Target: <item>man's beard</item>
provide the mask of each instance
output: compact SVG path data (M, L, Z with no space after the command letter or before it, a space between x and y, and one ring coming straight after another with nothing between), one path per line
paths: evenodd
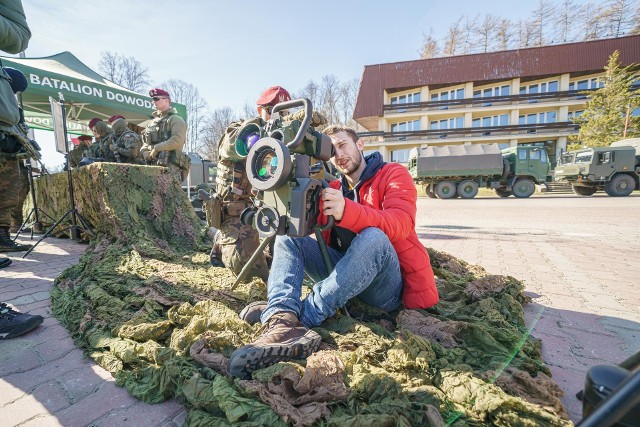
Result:
M362 154L361 154L354 160L352 168L351 166L350 168L348 163L347 168L342 170L341 172L345 175L350 175L359 169L360 166L362 162L363 158Z

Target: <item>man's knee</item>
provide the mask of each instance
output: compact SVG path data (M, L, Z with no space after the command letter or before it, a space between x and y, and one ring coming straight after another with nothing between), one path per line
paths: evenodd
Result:
M374 227L367 227L360 232L356 237L362 245L372 245L372 247L386 247L390 245L390 241L388 237L381 229Z

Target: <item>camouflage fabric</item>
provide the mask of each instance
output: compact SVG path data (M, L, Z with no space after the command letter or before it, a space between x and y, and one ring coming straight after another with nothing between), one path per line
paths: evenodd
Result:
M243 225L240 220L240 216L234 216L224 221L220 229L220 233L216 235L213 248L210 255L213 260L221 260L223 264L237 275L247 263L260 244L259 236L256 230L250 225ZM268 279L269 272L265 255L261 254L249 274L249 277L259 277L265 281Z
M322 113L317 111L313 111L312 114L311 126L314 127L323 126L328 123L326 117ZM298 120L302 121L304 118L305 110L299 110L284 119L288 120Z
M20 226L23 222L23 206L28 194L30 190L29 185L29 181L28 170L24 163L25 162L19 162L19 183L20 187L19 190L16 204L13 209L11 213L11 226Z
M69 165L73 168L77 168L79 164L83 157L90 157L88 153L89 147L81 144L81 143L72 149L69 153Z
M127 122L123 119L119 119L114 122L112 126L115 134L115 143L110 146L111 151L119 154L122 163L143 164L143 159L142 155L140 152L142 145L141 137L127 127Z
M13 210L18 203L20 187L20 179L19 162L15 160L5 160L0 163L0 227L11 227L11 214Z

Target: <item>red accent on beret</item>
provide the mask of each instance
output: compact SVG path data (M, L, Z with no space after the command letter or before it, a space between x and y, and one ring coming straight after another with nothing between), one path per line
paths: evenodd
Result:
M162 89L156 88L149 90L149 96L152 97L162 96L166 97L170 97L169 93L166 91Z
M279 103L291 100L291 97L287 90L278 85L270 87L262 93L256 102L257 106L274 106Z
M93 118L89 121L88 126L91 129L95 126L98 121L102 121L102 119L98 118Z
M125 119L125 117L121 115L113 115L115 116L111 116L108 120L109 124L111 124L117 120L120 119Z
M94 138L93 137L86 135L82 135L77 137L77 140L82 141L90 141Z

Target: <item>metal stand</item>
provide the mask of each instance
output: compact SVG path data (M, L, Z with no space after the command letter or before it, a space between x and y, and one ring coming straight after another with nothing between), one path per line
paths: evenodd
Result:
M34 233L43 234L43 225L40 220L40 213L47 217L52 221L56 221L44 211L38 207L35 195L34 186L33 168L31 164L31 159L26 159L26 166L28 173L28 179L32 203L32 207L26 218L21 225L14 238L14 242L23 231L30 228L31 232L31 240L33 240Z
M55 222L35 244L21 257L26 258L36 247L40 242L51 234L55 228L63 222L69 215L71 220L71 225L64 229L70 229L70 239L78 240L80 236L80 231L84 231L94 238L95 234L86 221L75 208L72 173L71 168L67 168L67 177L69 190L70 204L70 208L59 220ZM66 152L67 158L69 158L69 148L67 142L67 138L66 117L64 105L64 99L60 93L60 99L58 102L62 111L62 123L64 139L64 144ZM82 225L78 225L79 221Z

